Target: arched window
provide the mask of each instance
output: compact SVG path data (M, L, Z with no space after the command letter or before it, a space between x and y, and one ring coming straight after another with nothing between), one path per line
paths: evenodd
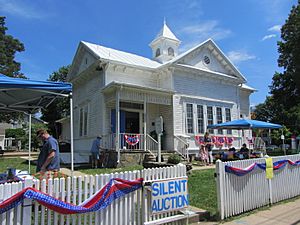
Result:
M170 56L174 56L174 49L170 47L168 49L168 55Z
M160 56L160 49L159 47L156 51L156 57Z

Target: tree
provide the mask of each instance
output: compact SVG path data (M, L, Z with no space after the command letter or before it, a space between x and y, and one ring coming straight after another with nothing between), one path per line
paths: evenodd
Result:
M5 17L1 16L0 17L0 74L6 75L6 76L22 78L27 78L21 73L20 72L20 63L15 61L15 55L17 52L21 52L25 50L23 45L19 40L14 38L10 35L6 34L6 32L8 29L5 25ZM0 121L7 122L11 122L11 120L20 120L20 118L22 118L20 113L16 113L14 112L12 113L0 113Z
M300 0L298 0L297 5L293 6L287 20L281 29L281 41L278 42L278 49L279 55L278 62L278 66L283 68L283 73L276 72L272 79L272 83L270 86L270 92L271 96L266 98L265 102L256 107L255 114L258 119L266 120L284 125L293 133L300 134L300 44Z
M11 77L18 77L25 78L25 76L21 73L20 72L20 63L15 61L15 56L16 52L21 52L25 50L24 45L19 40L14 38L10 35L6 34L7 29L8 29L5 25L5 17L1 16L0 17L0 73Z
M51 133L54 137L58 138L61 132L61 128L59 124L56 121L68 115L69 115L69 99L67 98L58 98L46 109L42 109L42 115L41 119L47 122L48 122L48 128ZM50 75L48 80L52 81L56 81L65 82L69 71L70 66L64 66L60 68L59 69L59 70L54 72Z

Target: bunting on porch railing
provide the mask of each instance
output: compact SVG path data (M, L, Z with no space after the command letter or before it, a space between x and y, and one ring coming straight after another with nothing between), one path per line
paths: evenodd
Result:
M233 137L225 137L225 142L228 147L232 146L234 139Z
M257 167L263 170L266 170L266 163L254 163L249 166L245 168L242 169L242 168L233 167L228 165L225 165L225 170L226 172L234 174L238 176L243 176L249 173L255 169ZM280 160L273 163L273 171L278 170L283 168L288 164L292 166L300 166L300 160L294 162L290 160Z
M139 135L124 135L126 143L127 143L132 146L134 146L139 143Z
M24 189L11 197L0 203L0 213L3 213L17 206L22 203L25 198L35 200L47 208L59 213L64 214L78 214L82 213L93 212L104 209L108 206L115 200L142 187L143 178L138 178L140 179L130 181L117 178L113 178L100 190L88 199L82 203L78 205L74 205L53 197L47 194L30 187Z
M195 139L196 143L199 145L204 145L204 137L202 136L197 136L196 134Z

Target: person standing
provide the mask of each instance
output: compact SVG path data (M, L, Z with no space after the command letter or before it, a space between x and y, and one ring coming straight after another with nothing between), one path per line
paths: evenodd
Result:
M203 147L205 146L201 144L200 147L200 155L201 161L205 164L203 165L207 165L208 163L208 153L205 147Z
M208 162L210 166L213 162L212 149L212 142L211 137L210 137L208 132L206 132L204 136L204 144L205 148L208 153Z
M102 139L100 135L99 134L93 142L92 145L90 152L91 150L92 158L92 168L97 168L97 167L99 163L101 168L102 167L103 155L102 153L101 140Z
M41 138L43 142L43 146L38 157L37 164L36 172L44 172L49 171L58 172L60 169L59 147L57 140L50 135L49 134L45 129L39 129L36 134L38 138Z

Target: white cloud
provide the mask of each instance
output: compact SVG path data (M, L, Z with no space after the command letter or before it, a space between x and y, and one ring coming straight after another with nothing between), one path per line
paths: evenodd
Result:
M273 32L280 32L281 30L281 25L275 25L271 27L268 29L268 31Z
M222 28L219 26L219 22L215 20L210 20L212 21L200 22L197 24L189 25L185 26L179 30L178 34L182 37L182 40L185 40L180 50L183 51L187 50L192 47L210 38L214 39L215 40L220 40L226 38L232 34L231 30Z
M13 1L5 0L0 0L0 6L1 4L0 12L6 13L11 15L18 16L29 19L39 19L45 17L45 13L43 13L35 9L31 6L29 4L25 4L20 1L17 2L12 0Z
M262 41L264 41L268 39L274 38L278 35L272 34L268 35L267 35L262 38Z
M251 60L256 59L256 56L248 54L247 52L243 51L231 51L227 53L228 58L235 64L238 64L239 62Z

